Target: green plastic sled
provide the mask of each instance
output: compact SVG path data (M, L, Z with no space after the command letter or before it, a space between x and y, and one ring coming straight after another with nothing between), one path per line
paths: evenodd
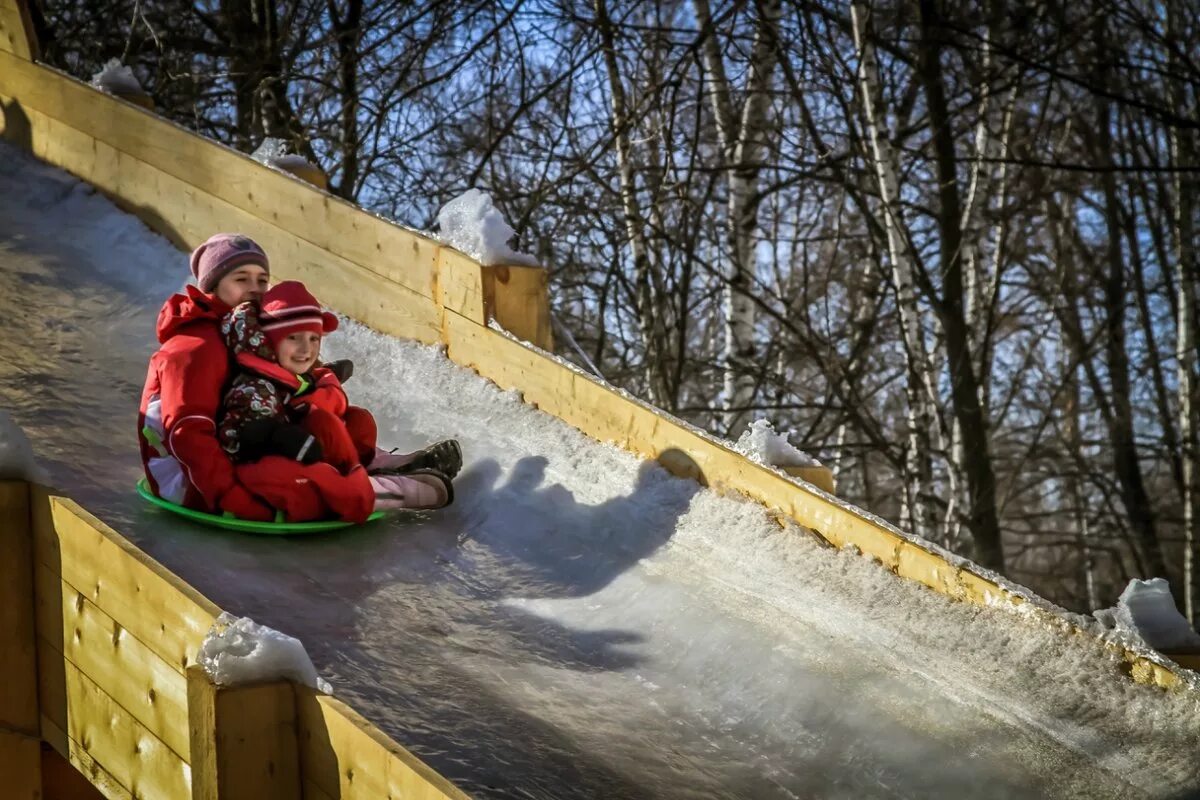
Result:
M182 506L159 497L152 493L144 477L137 482L137 491L140 496L154 505L181 516L204 524L237 531L276 535L292 535L332 531L354 526L355 523L339 520L300 522L287 522L283 520L282 512L277 512L276 521L266 522L242 519L232 515L219 515L200 511ZM382 518L385 512L375 511L368 518L368 522Z

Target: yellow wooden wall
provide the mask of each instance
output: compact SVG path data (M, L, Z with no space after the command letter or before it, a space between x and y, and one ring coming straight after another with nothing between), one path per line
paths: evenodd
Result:
M0 644L8 644L5 635L34 646L0 647L0 772L10 779L3 797L38 798L39 739L47 742L110 799L147 798L177 799L282 796L261 787L294 785L294 797L352 800L387 796L439 800L460 800L466 795L336 699L303 687L278 684L240 689L221 707L220 689L197 687L198 669L191 661L220 609L76 503L40 487L0 481L0 593ZM223 770L221 793L196 787L197 759L208 759ZM238 741L223 741L222 728L236 725ZM218 710L197 709L198 695Z

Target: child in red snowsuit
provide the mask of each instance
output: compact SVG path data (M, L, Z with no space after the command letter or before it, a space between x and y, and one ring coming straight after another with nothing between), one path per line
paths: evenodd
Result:
M337 329L337 317L321 310L319 303L299 281L284 281L264 293L259 309L247 301L223 317L220 329L240 371L224 397L223 415L218 425L218 439L235 462L253 462L271 454L307 464L324 462L345 476L377 460L376 427L373 417L364 409L350 406L336 374L319 362L321 337ZM369 476L378 508L441 508L453 499L450 477L432 466L454 473L462 462L455 443L445 442L407 462Z

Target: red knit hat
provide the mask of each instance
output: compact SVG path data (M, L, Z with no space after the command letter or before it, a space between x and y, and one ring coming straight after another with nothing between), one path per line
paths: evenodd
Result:
M300 281L284 281L269 288L262 298L258 318L260 328L274 347L278 346L279 341L296 332L309 331L322 335L332 332L338 328L338 318L331 313L323 311L315 298Z
M212 293L221 279L238 267L250 264L257 264L269 273L270 269L267 256L261 247L250 238L240 234L228 233L219 233L214 235L194 250L190 258L190 267L202 292Z

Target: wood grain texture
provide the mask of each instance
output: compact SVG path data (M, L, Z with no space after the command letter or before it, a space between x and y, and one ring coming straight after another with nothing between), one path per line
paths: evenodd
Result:
M192 800L257 800L262 797L277 800L300 800L302 794L297 745L295 693L291 684L283 681L240 687L221 687L213 683L200 666L187 669L187 687L192 759Z

